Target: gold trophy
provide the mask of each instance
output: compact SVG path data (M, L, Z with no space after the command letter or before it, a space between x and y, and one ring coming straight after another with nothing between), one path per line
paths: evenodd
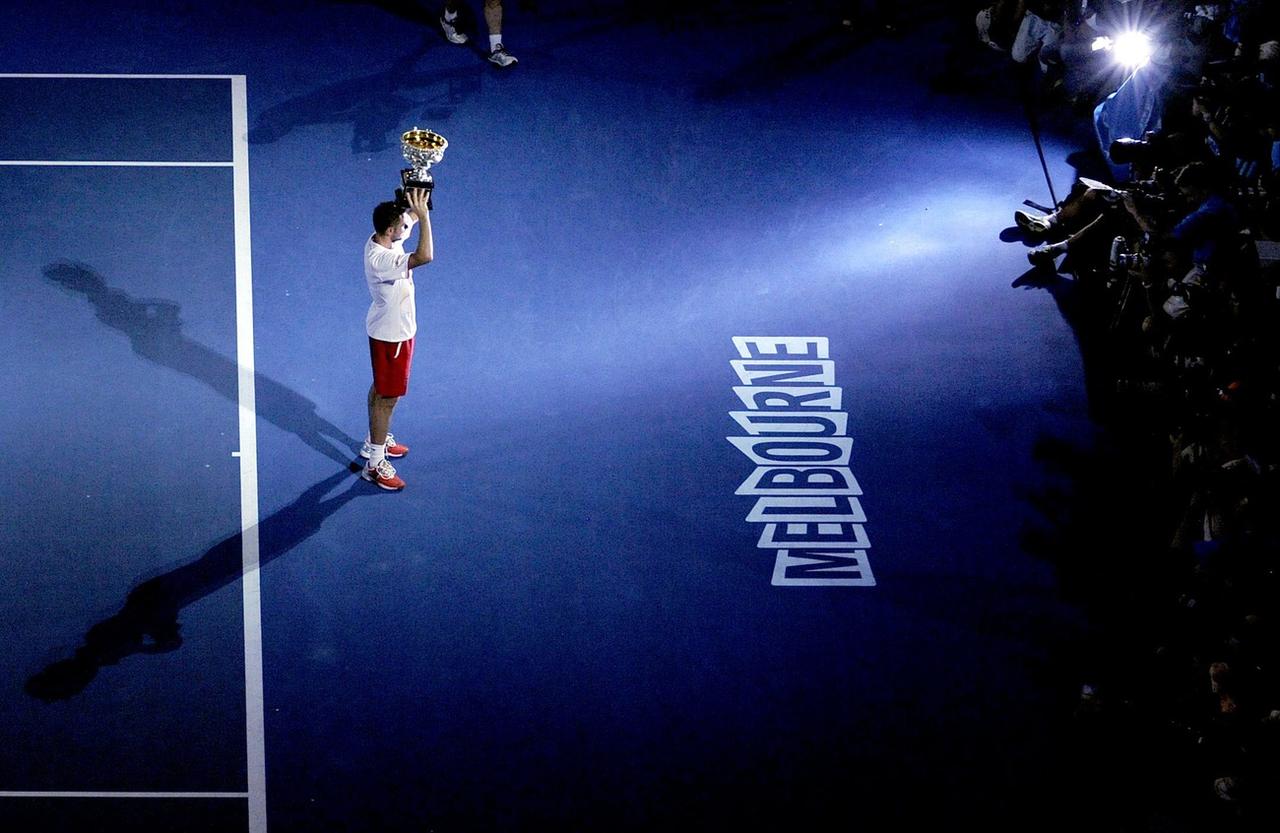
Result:
M402 154L412 167L401 170L402 188L396 191L396 202L407 207L405 195L409 189L418 188L425 189L428 193L428 209L432 208L431 195L434 183L430 168L441 161L449 143L444 137L434 131L421 129L416 127L403 133L401 138Z

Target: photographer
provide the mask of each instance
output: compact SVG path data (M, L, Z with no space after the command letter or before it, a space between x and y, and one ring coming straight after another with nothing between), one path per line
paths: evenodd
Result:
M1154 224L1165 207L1161 188L1165 175L1158 169L1151 169L1151 179L1135 183L1129 190L1120 190L1094 180L1079 178L1061 208L1047 215L1036 216L1021 210L1015 212L1015 223L1030 237L1048 238L1056 241L1028 250L1028 258L1033 266L1050 266L1059 255L1070 253L1083 266L1100 266L1106 259L1107 248L1117 235L1133 239Z
M429 190L414 188L405 194L408 210L396 202L382 202L373 211L374 234L366 242L364 253L365 276L372 300L366 319L373 378L367 401L369 433L360 454L369 460L361 472L361 477L386 490L399 491L406 485L386 458L403 457L409 448L398 443L390 432L391 417L399 398L407 392L416 332L416 314L413 269L431 262L433 258L433 242L429 208ZM413 253L405 253L403 245L416 223L419 227L418 243Z
M1245 200L1250 221L1256 224L1262 236L1272 240L1280 238L1280 100L1272 100L1264 120L1264 126L1261 138L1262 151L1256 178L1246 186Z
M1220 179L1209 165L1193 164L1182 169L1174 181L1182 204L1190 209L1168 233L1167 240L1190 255L1191 264L1202 266L1213 275L1232 265L1235 244L1242 230L1242 222L1236 209L1220 192Z
M1149 131L1139 139L1120 138L1114 141L1109 148L1109 155L1116 163L1130 166L1133 181L1128 189L1155 197L1172 191L1172 179L1166 172L1194 161L1197 149L1201 156L1208 155L1194 146L1194 139L1180 134L1169 135ZM1124 192L1108 184L1082 177L1077 180L1067 198L1058 209L1046 215L1036 215L1020 210L1014 213L1015 224L1031 238L1060 240L1088 226L1110 206L1117 204Z
M1182 327L1182 337L1200 344L1194 351L1203 356L1211 343L1221 340L1223 333L1215 332L1227 322L1226 307L1229 294L1250 272L1243 263L1241 239L1242 226L1238 212L1219 192L1218 179L1210 165L1192 164L1182 169L1175 180L1177 205L1182 216L1172 226L1140 223L1154 238L1161 251L1162 272L1170 278L1160 286L1164 296L1160 308L1168 319L1194 322L1194 331Z

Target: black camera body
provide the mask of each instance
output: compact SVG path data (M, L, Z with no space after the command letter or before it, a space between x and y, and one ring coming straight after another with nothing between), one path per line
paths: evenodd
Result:
M1131 250L1126 239L1122 236L1116 236L1113 241L1109 260L1112 270L1118 273L1127 272L1145 272L1151 259L1149 254L1141 249Z

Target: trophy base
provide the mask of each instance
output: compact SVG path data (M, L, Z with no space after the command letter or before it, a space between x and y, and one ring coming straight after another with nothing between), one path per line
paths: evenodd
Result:
M414 169L401 169L402 188L397 190L397 204L403 203L407 207L405 196L410 189L423 189L427 191L427 204L428 210L433 210L432 195L434 184L433 178L428 172L425 176L415 175Z
M405 190L416 188L424 189L430 191L434 188L434 183L433 179L429 173L424 176L420 175L415 176L415 171L412 169L402 169L401 174L402 186Z

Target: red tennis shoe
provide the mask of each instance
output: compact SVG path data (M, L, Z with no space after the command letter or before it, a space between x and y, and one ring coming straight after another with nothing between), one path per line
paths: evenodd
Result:
M361 470L361 477L385 490L396 491L402 490L406 485L404 480L398 476L394 467L384 459L375 466L367 465Z

